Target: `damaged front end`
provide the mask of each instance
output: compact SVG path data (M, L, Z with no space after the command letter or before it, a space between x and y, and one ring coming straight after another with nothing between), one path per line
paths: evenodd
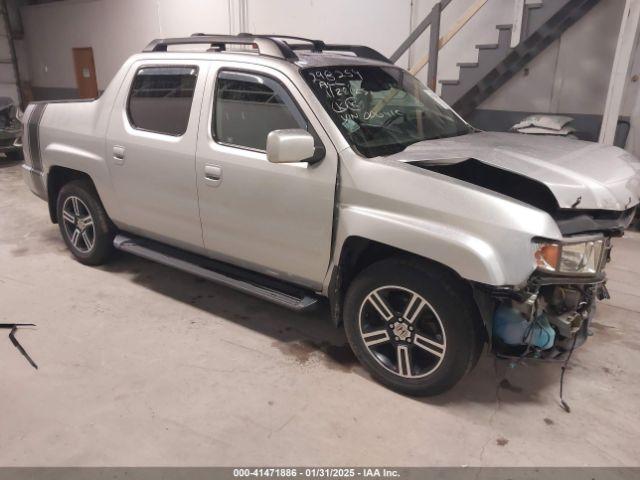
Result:
M589 326L595 314L597 300L608 298L608 293L603 278L590 283L558 285L552 284L530 284L525 291L513 292L506 297L503 292L495 292L496 307L491 323L492 351L499 356L507 358L534 358L552 360L564 360L571 350L584 344L589 334Z
M476 295L491 337L492 351L502 358L531 358L564 361L572 350L584 344L590 333L590 324L595 314L597 301L609 298L604 267L610 259L611 243L610 237L600 236L584 241L560 244L556 242L537 241L536 261L538 268L525 285L518 288L476 286Z
M562 234L566 236L594 232L605 232L614 236L620 236L633 220L636 208L629 199L627 207L620 210L610 210L594 208L580 208L583 198L578 192L571 205L561 206L553 192L544 182L534 178L490 165L473 158L450 163L414 162L412 165L481 187L517 200L549 213L556 222Z
M531 238L533 248L521 251L534 254L528 279L511 286L493 286L474 284L474 294L494 351L501 356L564 360L571 351L585 342L598 300L608 298L604 268L610 257L611 238L622 236L637 214L640 197L640 161L621 149L604 145L561 138L535 138L525 135L490 132L479 132L458 137L417 143L392 158L437 175L465 188L475 188L514 200L548 214L558 227L556 232L537 233L554 238Z
M562 241L534 238L536 269L526 283L518 287L476 287L476 299L487 327L493 351L501 357L564 360L574 348L583 345L589 334L589 325L595 314L597 300L609 298L604 267L610 258L611 237L622 236L634 217L636 205L622 210L584 209L576 208L582 199L578 196L572 206L563 208L549 187L537 179L492 166L471 158L462 161L449 163L417 162L414 165L481 187L523 202L548 213L555 221L563 237Z

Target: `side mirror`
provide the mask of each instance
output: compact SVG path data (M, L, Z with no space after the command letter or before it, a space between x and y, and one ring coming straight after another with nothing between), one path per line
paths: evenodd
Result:
M314 138L310 133L303 129L282 129L272 131L268 134L267 139L266 151L268 160L273 163L281 163L312 162L320 160L324 155L324 147L320 147L316 148Z

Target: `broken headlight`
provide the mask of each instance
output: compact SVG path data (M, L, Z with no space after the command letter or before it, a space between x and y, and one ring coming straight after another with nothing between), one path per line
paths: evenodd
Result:
M553 242L536 242L536 250L534 254L536 265L539 270L552 273L574 275L594 275L600 272L607 246L604 239L592 240L573 243Z

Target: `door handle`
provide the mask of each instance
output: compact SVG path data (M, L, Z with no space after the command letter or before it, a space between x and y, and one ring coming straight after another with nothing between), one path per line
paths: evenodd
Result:
M213 186L217 186L221 183L222 179L222 169L220 166L207 164L204 168L204 174L205 180L209 185Z
M114 160L116 165L122 165L124 164L125 156L125 148L122 146L115 145L112 152Z

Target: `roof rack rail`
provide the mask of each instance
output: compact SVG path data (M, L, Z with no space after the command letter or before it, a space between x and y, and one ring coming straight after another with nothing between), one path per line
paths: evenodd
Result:
M327 44L323 41L294 36L273 34L271 35L254 35L254 37L277 39L283 39L288 47L292 50L304 50L308 49L315 53L321 53L324 51L341 51L354 53L358 57L366 58L387 63L393 63L386 57L376 50L367 46L344 44ZM287 40L298 40L313 45L310 49L306 44L297 44L288 42ZM250 34L239 34L242 35L252 35Z
M360 57L387 63L394 63L379 52L369 47L360 45L334 44L326 44L322 41L295 36L274 34L270 35L243 33L236 35L226 35L195 33L189 37L156 39L149 43L142 52L166 52L168 46L177 45L200 44L208 44L213 48L224 51L227 45L251 45L257 47L259 54L272 56L294 62L298 60L295 50L308 50L314 53L321 53L325 51L333 51L350 52ZM303 43L290 43L291 40Z
M323 47L316 52L321 53L325 51L350 52L356 55L355 56L369 59L392 64L393 62L375 49L366 46L360 45L336 44L323 44ZM303 50L307 48L303 45L289 44L288 46L293 50Z
M217 35L201 34L197 33L187 37L156 39L149 43L142 52L166 52L168 46L179 45L207 44L220 50L225 50L227 45L247 45L256 46L260 54L272 56L292 61L298 60L294 52L284 42L276 39L246 35Z
M239 36L250 36L262 38L275 39L279 39L284 40L288 47L293 50L292 45L288 40L296 40L311 44L311 51L320 53L327 46L322 40L318 40L295 36L286 35L268 34L259 34L255 35L248 33L240 33ZM300 49L304 49L309 48L305 45L300 45Z

